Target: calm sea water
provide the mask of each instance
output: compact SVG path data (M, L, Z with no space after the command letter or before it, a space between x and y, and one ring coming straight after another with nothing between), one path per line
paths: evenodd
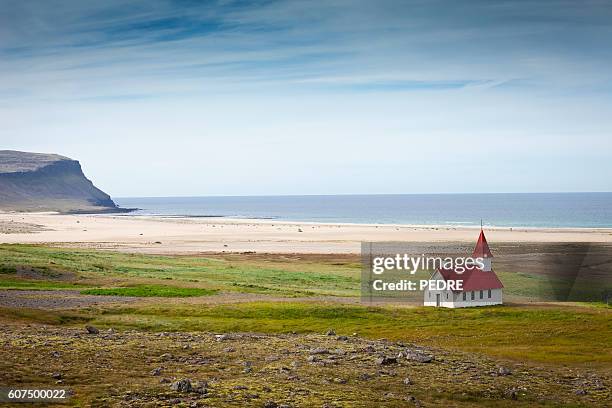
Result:
M135 214L175 216L218 216L236 218L252 218L297 221L359 223L449 225L478 226L482 217L486 225L516 227L612 227L612 193L511 193L505 194L421 194L399 195L275 196L189 197L145 198L116 198L116 203L123 207L140 208Z

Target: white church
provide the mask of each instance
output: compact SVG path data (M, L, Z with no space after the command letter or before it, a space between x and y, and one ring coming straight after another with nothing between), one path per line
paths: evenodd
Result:
M474 258L483 258L484 267L481 269L476 268L466 269L464 273L459 273L452 269L437 269L432 275L431 280L458 281L462 281L462 291L442 290L424 290L424 306L455 308L483 306L497 305L503 303L502 293L503 285L495 273L492 268L492 260L493 256L489 247L482 228L472 256Z

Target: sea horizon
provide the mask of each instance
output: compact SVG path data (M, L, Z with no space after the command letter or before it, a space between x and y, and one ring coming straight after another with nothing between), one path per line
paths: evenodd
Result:
M395 224L467 227L480 225L481 220L486 227L586 228L612 228L612 192L561 192L557 193L469 193L379 194L301 195L144 197L118 197L114 200L120 207L137 209L129 214L157 216L214 217L305 222L362 224Z

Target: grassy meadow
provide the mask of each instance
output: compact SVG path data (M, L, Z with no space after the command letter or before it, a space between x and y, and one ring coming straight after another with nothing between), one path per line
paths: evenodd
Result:
M289 297L327 296L336 297L360 297L361 265L359 257L355 255L272 255L248 253L242 254L220 254L197 256L164 256L50 247L31 245L6 245L0 245L0 288L54 289L69 288L113 288L138 285L197 288L225 292L251 293ZM504 296L511 301L549 300L553 290L550 277L500 269L495 270L505 285ZM426 278L429 274L423 271L416 278ZM420 294L416 294L415 304L420 303Z
M143 302L86 307L75 310L56 310L43 313L3 309L3 315L18 320L37 321L55 324L73 324L87 322L103 327L157 331L263 332L268 333L320 333L332 328L341 334L417 342L504 358L548 363L609 365L612 360L612 312L609 307L586 304L542 305L507 305L498 307L452 310L394 305L366 306L359 304L360 266L358 257L346 255L312 256L288 255L226 254L203 256L159 256L23 245L0 245L0 287L7 289L74 289L83 294L141 297ZM522 299L542 283L540 277L508 272L499 272L506 286L505 298ZM214 302L233 292L258 296L248 302ZM151 297L168 298L154 303L143 301ZM197 300L206 297L209 301L203 304Z

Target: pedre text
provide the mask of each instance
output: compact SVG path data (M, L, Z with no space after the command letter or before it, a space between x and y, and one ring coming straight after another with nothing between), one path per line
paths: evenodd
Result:
M442 280L420 280L418 283L418 290L428 290L443 291L447 290L456 291L463 291L463 280L452 280L448 281ZM408 280L403 280L396 282L385 282L382 280L376 280L372 282L372 288L376 291L413 291L417 290L417 282Z

